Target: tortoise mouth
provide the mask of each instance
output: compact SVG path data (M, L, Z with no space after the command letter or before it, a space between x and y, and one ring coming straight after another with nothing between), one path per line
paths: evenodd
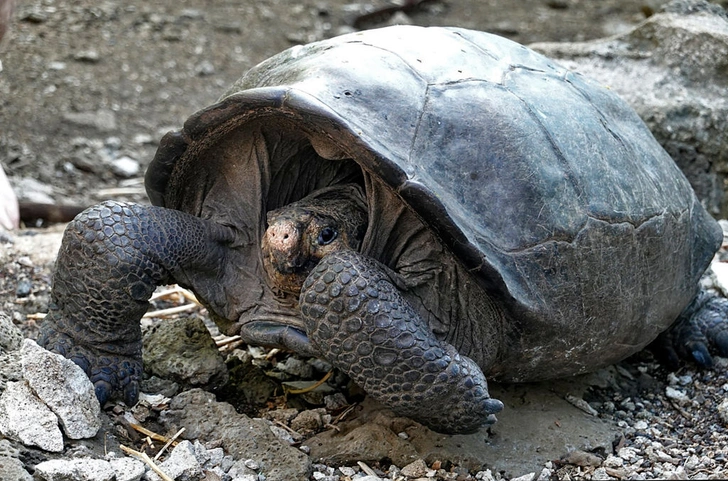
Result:
M267 320L249 321L240 327L240 334L242 338L257 345L278 346L295 352L302 355L316 356L317 352L313 347L305 331L300 328L284 323Z

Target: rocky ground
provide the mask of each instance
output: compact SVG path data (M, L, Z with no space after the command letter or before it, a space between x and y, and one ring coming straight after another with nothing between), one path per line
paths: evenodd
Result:
M718 479L728 477L728 377L723 360L711 371L688 365L669 373L647 353L591 376L547 385L493 386L493 394L509 406L494 427L472 436L440 436L373 403L337 373L313 390L302 393L330 370L325 364L221 340L221 352L205 334L205 311L195 307L185 315L161 313L147 321L147 372L156 374L145 383L145 392L154 394L132 410L115 403L104 407L100 432L89 440L65 440L63 451L54 453L8 439L0 440L0 469L20 465L39 479L87 479L137 479L149 464L136 460L113 474L112 464L127 457L120 445L153 458L183 426L179 439L191 440L165 449L154 463L178 479L311 479L332 481L390 479ZM108 198L146 202L141 178L163 132L178 128L189 114L213 102L222 90L253 64L290 45L322 38L353 29L354 25L375 26L389 21L456 25L500 33L523 43L586 40L623 32L657 9L662 2L530 0L520 2L474 1L429 1L413 11L392 18L355 18L386 2L339 3L331 1L185 2L162 0L142 2L22 1L0 57L0 159L21 200L44 203L86 205ZM0 308L27 338L34 338L48 303L51 272L62 226L36 230L29 219L24 229L3 236L0 246ZM155 301L155 310L191 303L181 293L170 293ZM1 355L0 366L12 365L20 353ZM186 338L185 350L175 349L174 338ZM77 470L67 478L59 477L58 469ZM162 436L160 440L134 426L138 425ZM53 460L66 462L61 469Z

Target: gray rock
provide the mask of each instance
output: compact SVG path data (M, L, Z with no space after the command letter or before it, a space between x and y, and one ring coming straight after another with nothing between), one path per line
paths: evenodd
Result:
M322 411L325 413L325 410L307 410L298 414L291 422L290 428L302 434L312 433L320 429L323 425Z
M666 386L665 393L666 397L676 402L680 405L685 405L689 403L690 399L684 390L678 389L671 386Z
M294 434L289 430L283 428L276 425L269 425L269 428L274 435L281 441L290 445L296 444L298 442L302 439L302 436L298 434Z
M23 463L19 460L20 450L15 447L8 439L2 439L0 442L0 480L27 481L32 481L32 477L24 468Z
M724 217L728 214L728 200L722 191L728 174L728 94L728 74L728 19L720 6L700 0L680 0L669 3L663 12L654 15L627 33L595 41L572 43L538 43L531 47L618 92L638 113L650 128L657 139L683 170L701 199L712 214Z
M99 459L81 458L79 459L59 459L46 461L39 464L35 467L35 474L36 478L46 481L115 481L115 472L110 463L107 461Z
M234 480L241 481L247 481L249 480L254 481L258 481L258 476L255 470L252 469L247 466L247 462L251 460L237 460L229 470L227 474Z
M141 461L127 457L120 458L114 458L109 460L109 463L115 474L115 481L137 481L141 480L146 471L146 465Z
M16 440L27 446L36 446L44 450L52 452L62 452L64 447L62 434L58 425L58 417L35 395L26 382L19 382L8 382L5 390L0 398L0 431L3 435Z
M100 405L95 395L93 385L80 367L71 361L58 354L52 353L37 345L34 341L27 339L23 343L21 350L23 370L23 376L36 395L56 414L67 436L72 439L83 439L95 436L101 426L100 411Z
M313 377L313 367L307 363L295 357L291 356L285 359L285 361L277 363L275 367L279 370L299 378L309 379Z
M208 449L201 443L197 440L195 440L194 445L195 454L198 461L203 468L213 468L222 464L225 454L223 449L219 447L210 449Z
M33 481L32 477L23 467L23 463L19 460L12 457L0 456L0 480L25 481Z
M307 479L311 468L309 458L296 448L284 444L274 436L265 421L252 419L236 412L230 404L215 401L215 396L200 389L193 389L180 394L171 400L169 410L163 413L159 420L172 432L185 427L184 438L197 439L204 443L219 439L222 448L236 459L252 459L259 464L261 472L267 481L285 481L293 479Z
M18 381L22 379L22 369L20 351L12 351L12 352L0 354L0 393L5 390L7 382L14 381Z
M198 459L194 445L190 441L186 440L179 443L172 451L169 457L159 465L160 470L173 479L178 479L190 481L195 481L203 479L204 475L201 464ZM161 481L161 477L150 471L147 475L147 481Z
M324 397L324 403L327 410L331 412L338 411L343 409L349 405L349 403L346 398L342 393L337 392L330 395Z
M20 348L23 338L21 331L15 326L11 318L4 311L0 311L0 354L17 350Z
M19 329L14 325L12 320L4 311L0 311L0 394L5 388L8 381L18 381L22 379L22 367L20 361L20 354L19 349L23 338Z
M8 439L0 439L0 457L7 457L18 458L20 454L20 450L14 446Z
M219 387L227 381L228 375L224 361L202 320L196 317L186 317L174 320L167 320L145 330L143 337L144 349L143 353L144 371L162 378L171 379L186 386L199 386L209 388Z

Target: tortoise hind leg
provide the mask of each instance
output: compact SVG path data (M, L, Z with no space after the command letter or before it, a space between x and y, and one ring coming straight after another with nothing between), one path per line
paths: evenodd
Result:
M39 344L72 360L84 370L94 384L97 396L102 403L114 394L121 394L127 403L134 404L138 396L138 384L141 374L141 331L139 321L148 308L148 300L157 285L172 282L186 283L190 275L207 271L213 276L225 258L225 244L231 242L234 234L232 229L174 210L115 202L105 202L81 212L67 227L56 263L49 312L41 328Z
M704 367L711 367L713 362L711 350L721 356L728 357L728 299L702 289L667 332L660 335L656 342L656 348L658 353L670 367L677 368L680 359L692 359Z
M352 251L340 251L325 257L308 277L301 292L300 303L307 334L315 346L330 363L342 369L369 394L401 415L410 417L439 432L452 433L472 432L495 421L493 414L503 409L503 403L489 397L485 378L480 368L471 359L460 355L453 346L436 339L428 327L400 294L379 263Z

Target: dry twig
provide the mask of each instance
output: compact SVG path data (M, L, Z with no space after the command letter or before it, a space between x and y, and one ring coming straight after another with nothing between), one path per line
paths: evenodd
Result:
M273 421L273 422L289 432L294 435L298 437L299 439L303 438L303 435L296 431L280 421L276 420Z
M343 412L336 417L332 422L333 425L337 424L341 421L359 405L355 403L346 408Z
M120 445L120 449L126 453L135 457L141 460L147 464L156 474L158 474L163 481L175 481L163 472L146 453L135 450L123 445Z
M147 436L152 439L163 442L167 442L171 440L174 446L178 443L173 438L169 438L165 436L156 433L147 429L140 425L133 423L128 424L135 430Z
M164 309L158 310L145 313L143 317L146 318L161 317L165 317L180 313L194 310L199 308L199 305L195 304L186 304L182 305Z
M178 285L173 285L173 286L155 293L149 300L152 301L162 298L168 297L174 294L180 294L186 299L191 302L201 305L195 295L190 291Z
M356 462L367 475L374 476L378 477L377 473L370 467L365 463L361 461Z
M184 432L186 428L182 427L174 436L173 435L155 456L154 459L155 461L159 459L169 446L173 444L180 435Z

